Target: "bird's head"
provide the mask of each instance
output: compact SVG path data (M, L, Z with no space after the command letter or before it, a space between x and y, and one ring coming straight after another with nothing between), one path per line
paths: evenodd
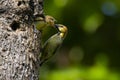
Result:
M55 28L57 28L57 29L60 33L61 37L65 37L68 31L67 27L61 24L55 24Z
M55 22L56 22L55 18L51 17L53 16L46 15L45 18L45 22L51 26L54 26Z

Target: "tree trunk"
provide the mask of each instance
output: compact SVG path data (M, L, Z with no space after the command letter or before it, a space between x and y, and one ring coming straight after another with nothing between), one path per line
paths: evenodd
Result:
M34 23L34 19L36 15L42 15L43 13L43 0L0 0L0 80L38 80L39 62L40 44L40 35L41 33L35 29Z

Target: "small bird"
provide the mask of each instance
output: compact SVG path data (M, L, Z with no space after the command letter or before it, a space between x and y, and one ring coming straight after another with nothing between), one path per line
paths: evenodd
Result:
M67 27L61 24L56 24L53 26L57 29L58 33L57 33L48 39L45 43L43 47L41 57L40 56L41 61L40 65L42 65L44 63L54 55L59 48L67 34Z
M38 17L34 20L37 22L39 21L38 25L36 25L36 29L39 30L41 30L46 27L50 26L54 26L54 25L56 21L52 16L47 15L43 17Z

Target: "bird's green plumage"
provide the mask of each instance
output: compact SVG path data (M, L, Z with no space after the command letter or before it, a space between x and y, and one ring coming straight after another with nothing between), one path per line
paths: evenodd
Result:
M60 46L62 44L63 40L64 39L60 37L59 34L60 33L58 33L54 35L48 39L44 45L42 52L41 59L41 64L45 62L47 59L51 58Z
M41 21L36 25L36 29L41 31L42 29L43 31L43 28L50 26L56 29L57 29L58 33L57 33L48 39L45 43L42 49L40 56L40 61L41 61L40 65L44 64L43 63L54 55L62 43L67 33L67 27L61 24L55 24L55 22L56 20L52 17L48 15L44 17L39 17L34 20L37 21Z
M39 30L41 30L46 27L49 26L45 21L43 21L39 22L36 26L36 29Z

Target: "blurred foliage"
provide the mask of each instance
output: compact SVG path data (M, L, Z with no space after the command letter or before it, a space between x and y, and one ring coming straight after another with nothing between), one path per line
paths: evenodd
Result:
M90 67L81 66L83 67L79 66L81 65L77 66L72 66L68 68L61 69L57 70L59 69L53 70L47 70L47 73L44 71L46 71L43 67L42 69L43 69L41 73L42 73L41 80L119 80L120 78L120 77L119 73L116 72L112 70L108 69L108 67L106 63L106 59L105 57L103 61L102 58L103 54L100 59L100 57L98 58L97 59L94 65ZM43 76L44 73L46 76Z
M44 0L44 10L45 14L50 15L56 18L57 22L57 23L61 23L67 26L69 30L67 37L64 41L63 45L62 46L56 55L44 65L40 68L40 80L120 80L120 47L120 0L69 0ZM43 35L43 39L44 41L48 39L49 37L55 33L55 29L45 29Z

